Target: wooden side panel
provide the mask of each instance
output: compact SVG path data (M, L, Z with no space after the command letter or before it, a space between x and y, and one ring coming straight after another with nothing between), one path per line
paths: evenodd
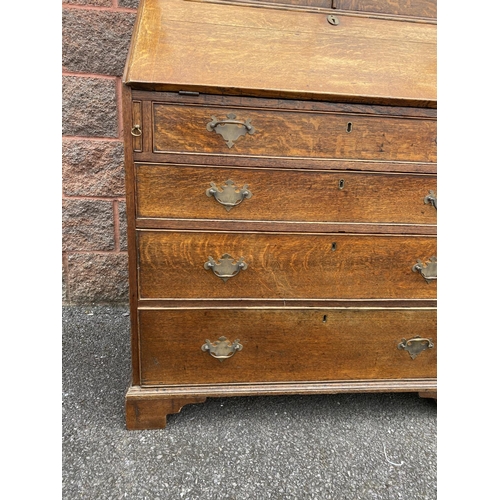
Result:
M219 168L138 164L136 168L137 184L136 188L137 216L144 218L178 218L267 221L393 223L436 224L436 208L423 202L430 190L436 192L436 176L391 175L360 173L265 169ZM231 181L239 193L245 185L250 192L252 197L237 199L242 200L239 205L228 210L212 196L206 194L214 183L219 193L225 190L233 191L227 181Z
M197 309L191 310L140 310L141 349L141 385L243 383L252 382L352 380L357 379L398 379L436 376L436 310L372 310L298 309L260 310L250 309L222 310ZM232 343L237 339L243 348L228 359L221 361L200 349L207 339L213 343L223 335ZM407 351L398 349L398 343L416 336L432 340L434 348L424 350L413 360Z
M396 299L400 298L423 299L436 299L436 282L428 284L420 274L411 270L418 260L426 261L436 254L436 237L325 234L221 233L154 231L139 230L138 235L138 248L141 271L140 280L140 298L249 298L346 299L359 298ZM203 266L212 257L217 262L227 253L236 260L242 258L249 267L225 282Z
M342 114L312 113L258 109L234 109L198 106L175 106L157 103L153 107L153 152L176 152L287 157L329 158L398 161L436 162L436 140L437 134L436 121L393 117L377 117ZM215 117L219 120L227 120L229 114L234 114L237 121L250 122L256 132L240 136L230 148L223 136L216 132L207 130L207 125Z
M127 235L129 278L129 297L131 329L131 346L132 384L139 384L139 347L137 317L137 302L138 298L137 269L136 233L135 194L135 177L133 155L133 137L130 133L134 124L133 120L134 106L131 89L126 85L122 85L122 107L123 113L125 168L126 205L127 217Z

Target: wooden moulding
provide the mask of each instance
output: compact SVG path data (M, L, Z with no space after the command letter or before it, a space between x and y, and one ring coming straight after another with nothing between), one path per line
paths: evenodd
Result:
M138 386L130 386L126 396L126 426L128 430L164 429L167 422L167 415L178 413L185 405L205 402L207 397L258 396L270 395L268 396L299 394L375 393L396 392L416 392L423 398L437 398L437 379L420 379L410 380L366 380L316 383L312 382L296 383L259 384L187 386L158 388L142 388Z

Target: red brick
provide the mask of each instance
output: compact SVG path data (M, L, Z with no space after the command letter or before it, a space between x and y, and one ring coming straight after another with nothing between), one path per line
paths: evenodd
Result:
M113 141L71 140L63 140L62 163L63 191L66 196L84 196L121 197L125 196L124 162L123 142Z
M68 279L68 287L70 300L72 304L124 303L128 301L128 259L126 253L118 253L90 254L68 254L68 261L69 274Z
M62 17L62 63L66 71L84 73L119 76L123 74L126 59L135 19L135 13L77 9L64 9Z
M62 303L65 304L69 302L68 298L67 281L68 279L64 263L63 261L62 268Z
M118 137L118 132L116 94L115 80L107 78L95 78L68 76L63 76L62 115L63 135L93 137Z
M127 249L127 225L126 206L126 202L119 202L119 218L120 250L125 252Z
M63 203L62 230L63 242L62 246L63 251L87 251L91 250L104 251L110 251L114 250L114 222L112 201L94 200L79 200L65 199Z
M131 8L137 9L139 1L140 0L118 0L118 4L120 7Z
M63 4L81 5L100 6L111 7L112 5L112 0L63 0Z

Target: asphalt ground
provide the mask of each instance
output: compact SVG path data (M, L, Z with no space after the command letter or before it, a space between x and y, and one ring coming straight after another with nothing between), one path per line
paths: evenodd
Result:
M192 500L335 499L341 500L378 499L428 500L437 498L437 403L433 400L420 398L415 394L356 394L261 397L210 398L203 404L185 406L179 414L168 416L166 428L161 430L129 431L125 429L124 399L130 378L129 316L127 307L63 307L62 363L63 367L62 446L62 499L114 500L123 499L141 500L188 499Z

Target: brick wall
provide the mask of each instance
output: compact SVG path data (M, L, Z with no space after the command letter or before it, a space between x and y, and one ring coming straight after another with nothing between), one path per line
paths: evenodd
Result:
M73 304L126 302L128 298L128 287L122 114L121 109L121 80L139 0L62 0L62 126L63 130L62 149L62 193L63 304Z

